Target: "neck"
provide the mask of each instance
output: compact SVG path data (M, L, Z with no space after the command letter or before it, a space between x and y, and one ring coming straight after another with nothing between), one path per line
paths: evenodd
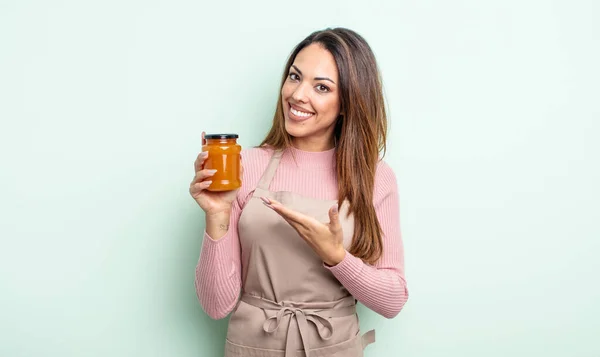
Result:
M335 145L333 137L332 137L325 140L309 138L293 138L292 143L293 147L299 150L310 152L318 152L327 151L333 149Z

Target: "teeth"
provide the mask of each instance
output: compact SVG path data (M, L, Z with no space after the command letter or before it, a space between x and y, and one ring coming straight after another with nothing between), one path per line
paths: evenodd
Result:
M296 109L291 108L291 112L295 115L302 117L309 117L313 115L311 113L307 113L295 110Z

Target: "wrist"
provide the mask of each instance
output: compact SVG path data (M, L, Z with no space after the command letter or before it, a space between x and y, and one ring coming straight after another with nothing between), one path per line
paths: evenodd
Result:
M231 210L229 209L230 210L225 210L217 212L211 213L206 213L205 216L206 222L220 223L225 221L228 224L231 213Z
M209 237L213 239L213 240L217 240L223 237L227 233L229 229L230 217L230 211L225 211L217 213L206 214L205 221L206 219L206 231Z
M345 249L341 246L328 258L329 259L324 260L325 265L332 267L337 265L343 261L344 260L347 253Z

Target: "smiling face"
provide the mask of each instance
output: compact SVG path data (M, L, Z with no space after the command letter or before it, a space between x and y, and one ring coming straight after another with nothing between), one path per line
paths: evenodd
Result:
M299 51L289 71L281 90L282 102L286 132L292 136L292 142L296 148L307 151L321 151L333 148L333 135L336 121L340 113L340 104L338 70L336 63L332 54L316 42Z

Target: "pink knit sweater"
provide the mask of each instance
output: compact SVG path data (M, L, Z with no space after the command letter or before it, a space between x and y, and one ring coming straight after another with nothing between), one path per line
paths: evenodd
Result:
M399 225L399 204L396 178L391 168L381 160L377 166L373 204L383 232L383 253L380 259L374 266L367 264L347 252L345 259L336 266L328 267L324 265L355 298L370 309L388 318L392 318L398 314L408 299L408 294L404 273L403 245ZM242 285L241 259L237 225L241 211L251 196L271 157L272 151L263 149L252 148L242 151L242 162L244 169L243 184L233 204L229 229L225 236L217 240L211 239L205 231L202 248L196 270L195 284L198 298L203 308L212 319L224 318L232 311L238 300ZM284 154L270 187L270 191L292 191L299 194L319 199L336 200L338 192L335 168L335 149L322 152L307 152L292 148ZM290 151L294 152L295 162L293 158Z

